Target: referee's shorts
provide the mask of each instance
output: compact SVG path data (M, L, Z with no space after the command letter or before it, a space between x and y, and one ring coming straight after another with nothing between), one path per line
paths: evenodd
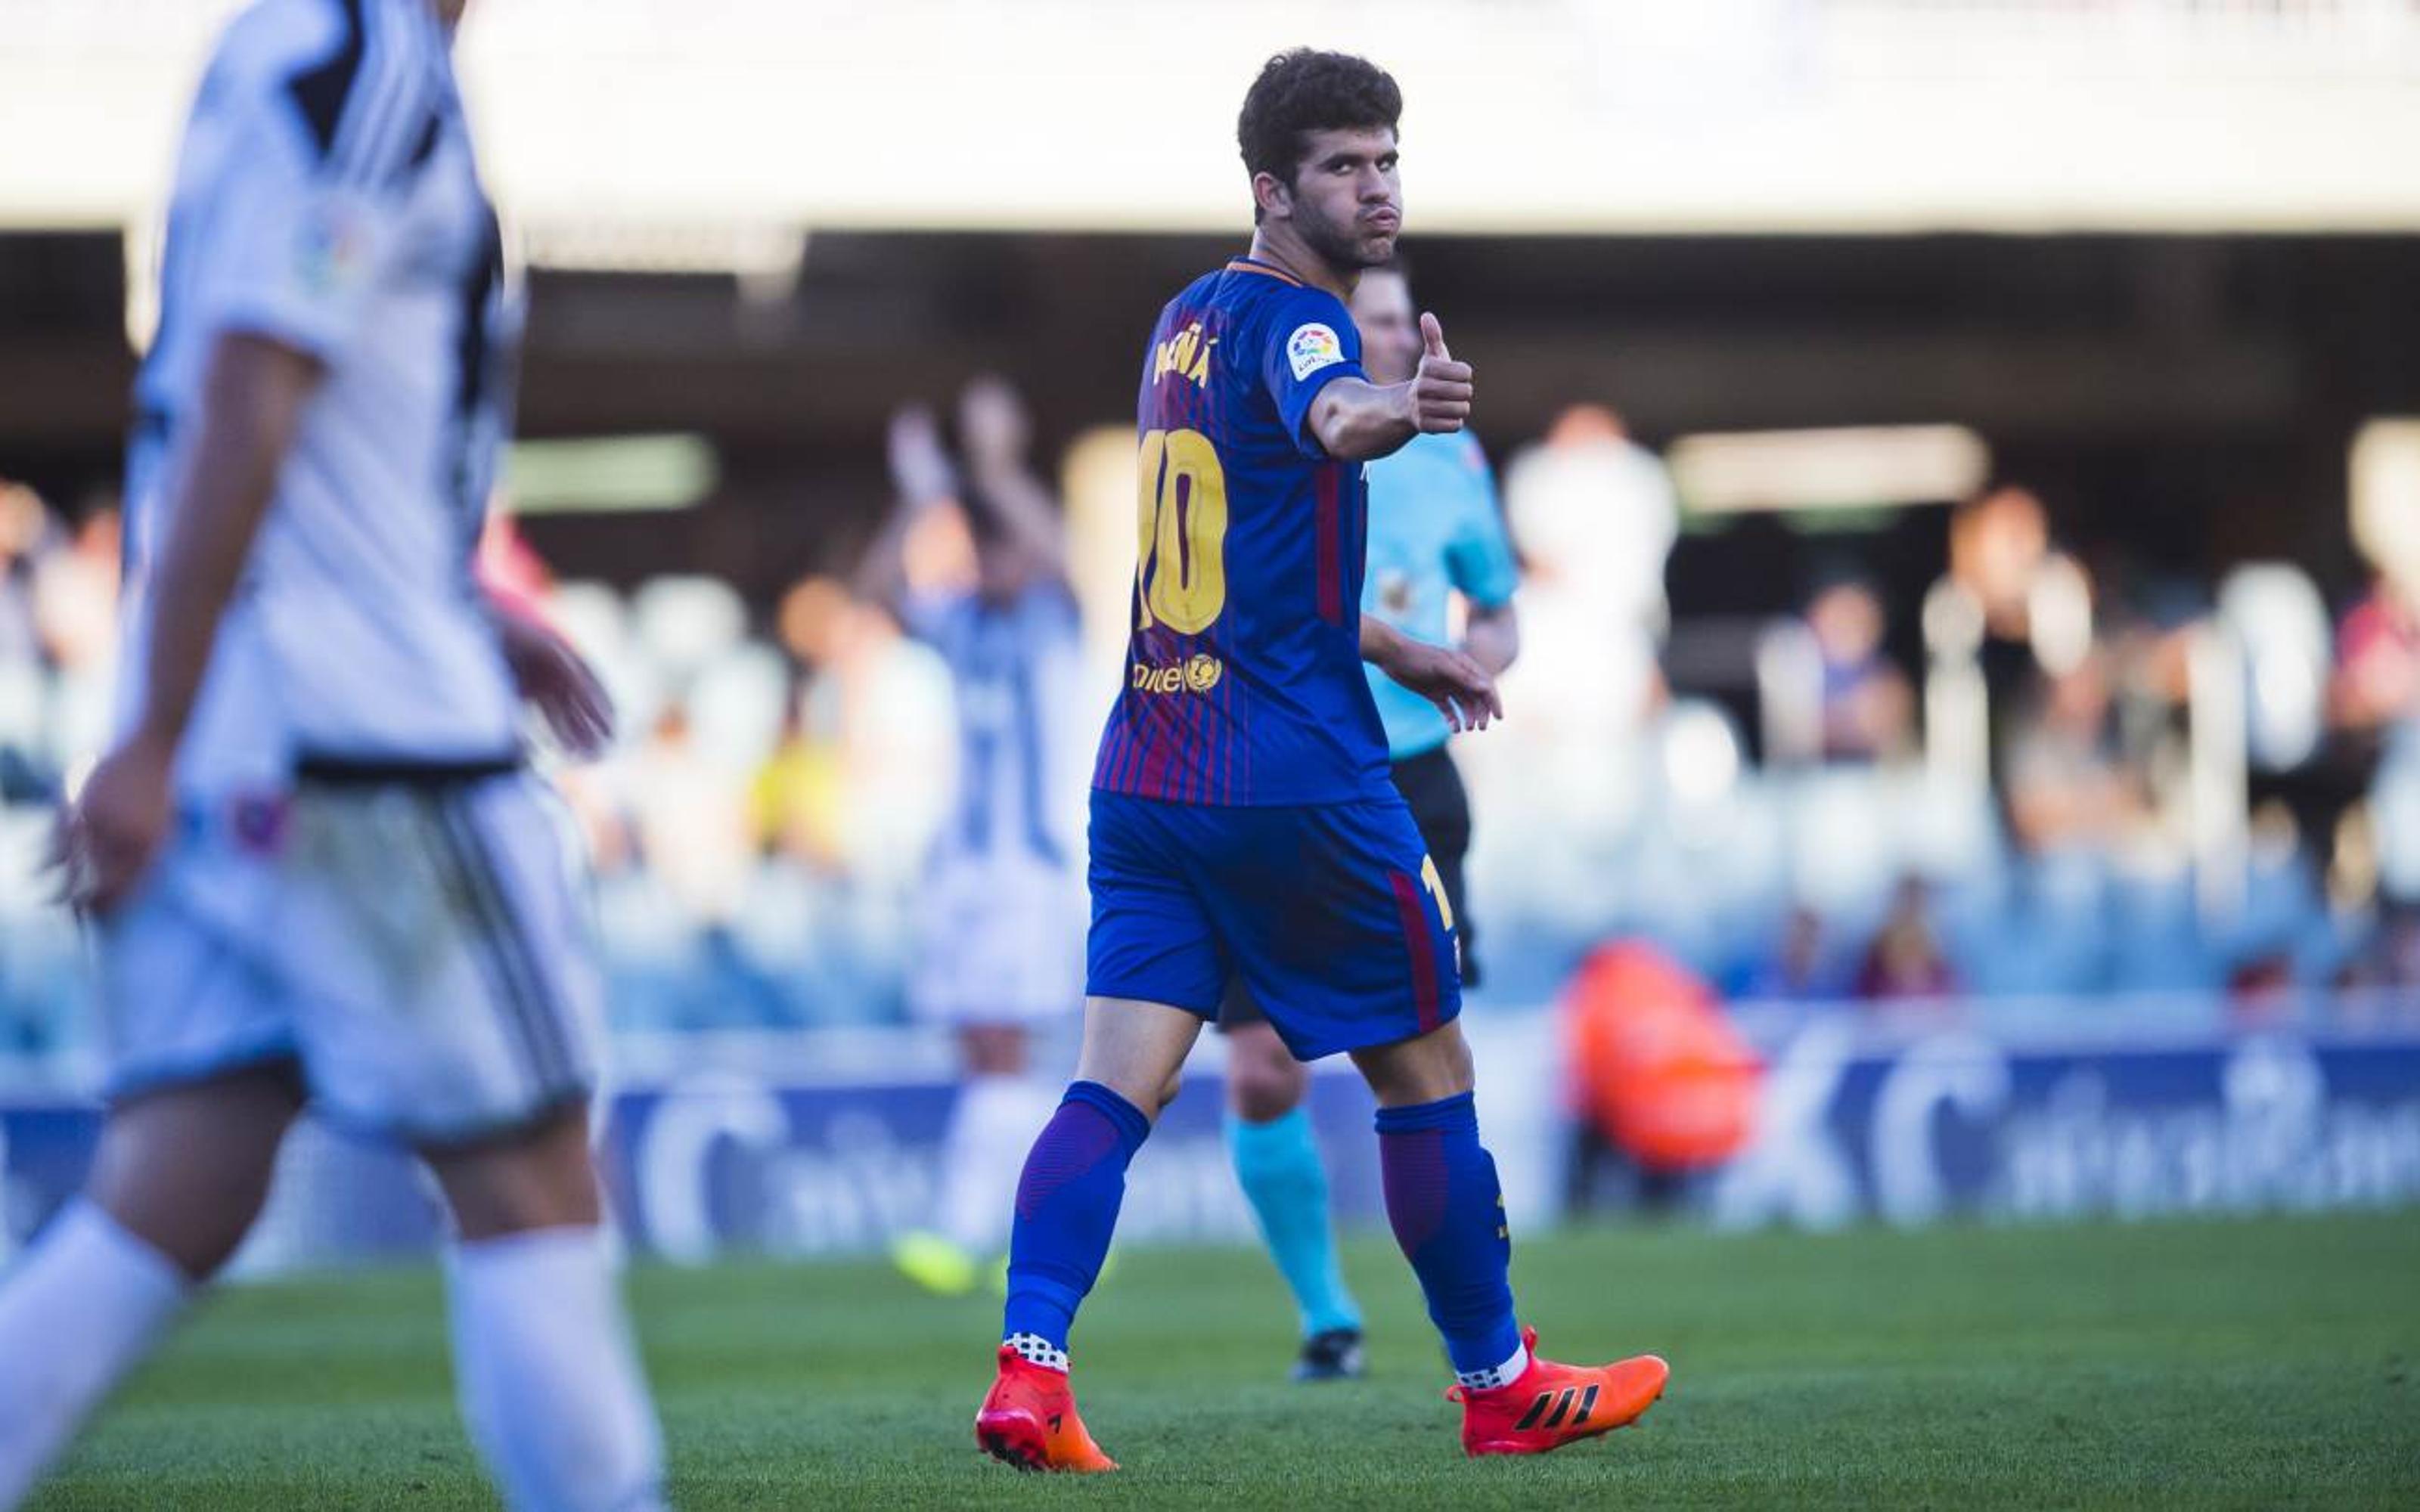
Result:
M1392 779L1410 809L1436 871L1454 922L1462 984L1466 989L1478 986L1481 980L1473 919L1466 902L1465 865L1471 836L1471 815L1466 789L1445 745L1396 761L1391 769ZM1230 980L1216 1025L1222 1033L1236 1026L1265 1022L1264 1016L1238 980Z

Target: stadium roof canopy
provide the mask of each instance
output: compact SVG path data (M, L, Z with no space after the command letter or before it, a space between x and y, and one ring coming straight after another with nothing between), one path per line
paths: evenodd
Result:
M533 229L661 247L667 235L748 251L771 228L1218 230L1238 225L1247 201L1231 133L1242 90L1262 55L1297 40L1368 51L1404 83L1407 193L1415 230L1483 233L2420 230L2420 183L2400 148L2420 138L2420 5L2401 0L474 0L465 62L501 198ZM0 228L104 228L135 223L158 195L175 127L209 35L232 0L0 0Z

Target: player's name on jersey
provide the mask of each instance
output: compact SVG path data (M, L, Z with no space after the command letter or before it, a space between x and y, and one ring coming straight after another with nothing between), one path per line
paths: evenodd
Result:
M1206 693L1217 687L1223 675L1223 662L1216 656L1202 653L1197 654L1182 664L1153 666L1138 663L1132 667L1131 683L1136 691L1151 694Z
M1155 346L1154 382L1172 372L1201 387L1206 387L1212 351L1218 344L1218 337L1204 339L1202 323L1195 321L1183 331Z

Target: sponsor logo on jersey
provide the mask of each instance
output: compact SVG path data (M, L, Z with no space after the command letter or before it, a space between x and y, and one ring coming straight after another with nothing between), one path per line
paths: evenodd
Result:
M1206 653L1198 653L1183 663L1161 666L1137 664L1132 667L1131 684L1134 690L1154 695L1209 692L1217 687L1223 675L1223 661Z
M1345 361L1342 344L1335 331L1325 324L1313 322L1298 327L1288 339L1287 355L1293 375L1299 381L1319 369Z

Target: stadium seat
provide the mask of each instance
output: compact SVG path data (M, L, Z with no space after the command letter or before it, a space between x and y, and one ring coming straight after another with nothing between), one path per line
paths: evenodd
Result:
M787 660L765 642L751 640L729 648L697 669L690 685L687 705L697 748L707 760L742 779L772 750L781 727L783 701L790 694L791 678Z
M2298 766L2315 751L2324 729L2334 632L2324 600L2306 572L2290 563L2244 564L2227 575L2218 589L2217 620L2233 632L2244 651L2248 682L2246 712L2249 753L2256 768L2273 771Z
M2407 723L2390 735L2385 755L2375 777L2371 793L2373 825L2380 850L2381 890L2391 898L2405 902L2420 902L2420 723Z
M1881 779L1869 769L1839 768L1811 772L1785 779L1791 868L1796 897L1827 918L1878 922L1891 887L1906 868L1887 795Z

